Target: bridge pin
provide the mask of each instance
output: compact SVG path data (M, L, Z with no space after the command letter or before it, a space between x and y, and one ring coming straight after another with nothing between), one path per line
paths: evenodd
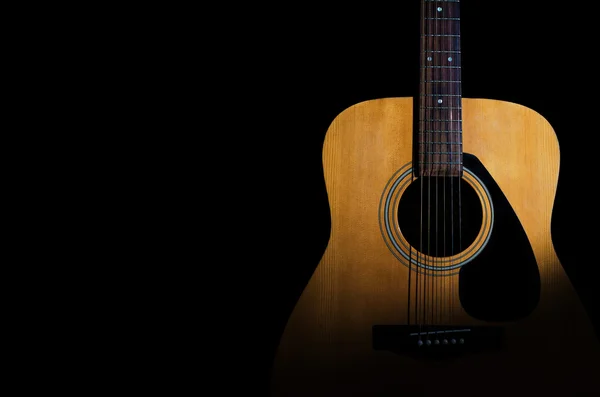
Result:
M426 342L427 346L430 346L431 344L431 340L428 339Z
M452 344L456 344L456 339L452 338L451 341Z
M440 343L440 342L437 338L434 342L435 345L439 345Z
M447 339L443 339L443 344L446 345L448 344L448 340Z
M418 340L417 344L418 344L419 347L423 345L423 341L422 340Z
M464 342L465 342L463 338L460 338L459 341L460 344L464 344Z

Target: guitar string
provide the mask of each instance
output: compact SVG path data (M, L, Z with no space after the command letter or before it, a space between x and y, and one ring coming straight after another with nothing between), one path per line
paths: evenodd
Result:
M409 245L409 250L408 265L409 269L407 295L408 296L407 303L407 324L409 331L411 328L411 309L412 287L412 280L413 254L413 248L411 244L407 244ZM414 183L415 177L414 166L411 175L411 180L410 184ZM419 110L419 118L420 116L420 108ZM398 217L395 218L399 221Z
M427 213L422 216L424 216L422 228L424 229L422 253L423 257L423 293L423 318L425 338L427 341L428 337L427 316L428 301L427 297L428 291L427 284L428 278L427 265L428 259L426 253L426 245L428 242L428 232L426 223L428 219L428 210L429 209L426 203L426 199L428 199L428 193L423 193L426 195L421 205L425 206L424 211L427 211ZM429 176L431 173L431 161L430 157L431 147L431 139L428 134L424 134L426 143L424 157L425 167L423 179L425 184L427 181L427 187L429 187ZM425 132L429 131L432 127L431 114L431 102L430 97L425 97L427 119ZM427 22L425 36L426 48L431 48L431 27L430 23ZM429 72L425 64L426 81L429 77Z
M436 219L435 233L434 279L433 279L435 295L434 304L434 324L439 324L439 300L440 296L439 289L438 271L437 268L439 265L439 254L438 250L439 234L439 230L438 226L439 222L439 213L438 215L439 205L438 201L439 193L439 189L438 187L440 174L444 174L444 167L440 165L436 173L435 182L436 187L435 192L435 221ZM445 34L443 22L436 20L436 34L438 33ZM439 162L442 162L442 144L436 144L438 153ZM445 122L441 121L439 122L439 128L435 128L436 131L443 131ZM441 142L441 132L436 132L435 142ZM436 89L436 93L443 94L441 87L445 86L440 83L440 88ZM441 53L438 52L436 58L436 63L439 63L439 60ZM436 49L441 51L441 48ZM437 30L439 26L439 33Z
M444 213L443 215L444 219L443 226L444 230L443 237L443 243L444 247L443 258L447 257L446 256L446 180L451 173L445 171L443 179L444 183L443 189L444 191ZM443 320L442 316L444 309L443 305L445 296L444 284L446 280L442 276L443 274L440 275L442 284L440 311L440 324L442 324ZM445 152L451 155L446 154L446 158L447 158L449 162L452 162L452 154L451 145L445 145ZM450 125L448 121L444 121L441 130L446 131L450 130ZM449 83L445 83L445 90L444 94L451 94L451 87L449 87ZM445 23L449 20L445 20L442 24L445 28L443 30L446 34L449 29L447 29L449 24ZM444 132L445 137L444 141L448 142L448 134ZM447 78L449 79L444 78L439 80L451 81L453 79ZM444 116L443 120L448 120L448 118ZM442 140L440 138L440 143Z
M428 267L429 267L431 235L430 223L431 213L430 203L431 201L431 176L433 172L433 161L432 157L433 145L433 140L430 133L425 133L428 140L427 151L428 162L427 183L427 249L425 259L425 270L424 268L425 276L424 280L425 282L425 300L424 304L425 308L425 318L426 326L429 315L429 310L430 300L428 296L431 292L431 290L428 285L429 281ZM426 343L429 342L428 326L425 327L426 337ZM432 131L435 127L435 122L434 120L427 131ZM428 105L429 107L431 104L431 97L427 97ZM433 39L431 43L430 48L435 46L435 39ZM431 27L429 27L429 33L431 33Z
M433 170L433 161L432 157L433 145L433 140L430 133L425 133L428 140L427 151L426 151L428 160L427 181L427 253L425 256L425 266L424 271L425 275L424 280L425 287L424 315L426 338L426 343L429 343L429 330L428 323L431 300L428 294L431 294L431 289L429 285L430 276L428 267L429 267L431 236L430 220L431 218L431 208L430 204L431 200L431 177ZM435 39L432 35L432 26L428 26L427 38L428 42L428 48L435 47ZM432 106L432 97L427 96L427 105L430 109ZM435 121L431 121L429 127L426 132L433 130L435 127Z
M436 223L435 228L435 248L434 246L435 256L431 249L428 251L429 257L433 260L430 280L431 282L431 289L432 293L431 300L431 321L433 326L435 323L436 297L436 276L435 272L437 249L437 242L438 238L437 229L437 191L438 175L442 167L438 164L435 168L434 176L435 180L435 216L434 218ZM437 35L438 34L443 33L439 31L439 21L436 13L436 20L434 20L434 47L438 50L439 42L440 40ZM434 164L437 162L434 160L442 155L434 155L433 153L441 151L436 149L440 146L436 143L432 144L432 160ZM437 127L439 127L440 121L435 121L434 124L433 131L438 131L442 129ZM438 132L431 133L434 142L438 142ZM438 93L442 84L436 82L437 86L434 92ZM434 57L431 59L436 59L436 65L439 57L439 53L434 53ZM431 97L435 103L435 97Z
M423 256L422 264L423 264L423 313L423 321L424 325L423 329L426 339L429 334L427 334L427 257L425 247L426 242L427 244L427 233L423 238L423 246L421 251ZM431 151L431 139L428 134L425 134L425 154L423 159L425 163L423 178L423 183L427 182L431 173L431 161L429 152ZM427 118L425 132L430 130L432 128L431 105L431 101L430 97L425 97L425 102ZM425 35L426 49L431 48L431 36L428 35L431 33L431 26L430 22L427 22ZM425 72L425 80L429 80L429 72L427 68L424 68ZM424 199L420 203L427 209ZM421 227L425 228L425 218L424 218ZM428 8L427 3L425 7L426 11ZM423 214L423 218L427 215Z
M443 233L442 240L443 244L442 253L442 257L446 260L446 182L447 176L444 176L443 181L444 185L442 189L444 192L444 200L442 204L444 209L443 214L443 218L444 220L442 226ZM446 317L445 306L446 298L446 287L447 277L442 276L442 298L440 311L441 311L440 318L441 316L440 323L444 322ZM446 145L446 150L448 153L448 146L450 145ZM446 136L446 141L448 139ZM452 158L452 156L449 157Z
M439 270L443 262L443 257L445 257L445 249L441 258L436 249L436 256L437 260L436 267L436 278L438 299L436 301L437 305L436 310L438 314L437 323L442 324L443 302L443 278L440 278L442 274ZM444 197L443 204L444 206L442 227L445 227L445 183L447 171L447 167L440 164L441 175L436 178L436 186L440 176L444 182L442 186ZM448 131L448 126L447 117L440 117L440 125L437 142L443 142L442 138L446 133L440 131ZM437 54L438 58L437 62L441 65L443 64L442 60L445 49L444 42L440 36L440 43ZM441 163L443 158L448 158L448 145L444 145L440 143L439 148L440 153L439 158ZM440 34L447 34L447 29L446 20L441 19L436 21L440 29ZM449 83L440 83L440 98L449 93L448 86ZM441 73L440 81L450 81L446 77L445 69L440 68ZM436 230L436 241L440 240L440 234ZM440 206L436 202L436 209ZM445 248L445 240L442 240L443 244ZM440 152L446 152L445 156ZM440 219L436 214L436 220ZM443 234L445 237L445 228Z
M439 297L437 273L437 269L439 257L438 247L439 235L438 223L439 223L438 209L439 205L438 201L439 193L439 178L444 168L441 164L442 156L442 145L436 142L441 142L441 132L443 128L444 121L434 121L433 134L436 143L433 148L434 154L436 152L438 161L433 162L439 165L435 169L434 177L435 179L435 251L429 253L432 260L432 279L431 279L433 295L432 304L432 323L435 324L439 321L436 316L439 311L438 304ZM442 66L439 61L441 52L441 41L437 35L443 32L443 27L435 9L438 4L432 4L432 10L434 26L434 47L432 55L432 60L434 60L434 65ZM442 93L442 89L444 85L436 82L434 92L436 96L441 97ZM438 81L443 81L443 68L439 68L439 78L432 79ZM440 111L437 111L434 116L434 120L443 120L443 118L439 117ZM437 102L436 97L432 96L434 104ZM432 75L436 72L433 70Z
M429 115L432 121L426 135L430 141L428 148L428 161L429 159L427 181L428 185L427 200L427 251L425 271L425 285L430 295L432 295L433 290L431 287L432 275L430 269L432 256L431 245L431 181L435 174L434 155L434 136L438 123L436 115L437 113L434 108L436 102L435 97L430 95L428 97L428 105L432 114ZM429 41L429 48L433 50L437 49L437 42L435 34L437 34L437 20L433 19L431 24L428 27L428 33L427 37ZM433 296L429 296L425 304L427 309L425 312L428 320L433 312L432 297ZM435 75L435 68L429 68L427 74L433 76ZM439 83L435 82L431 93L437 92ZM431 16L432 6L436 5L431 3L428 6L428 12ZM432 64L435 65L436 55L435 51L432 55ZM429 337L429 329L426 327L427 336L426 343L430 344ZM431 79L435 81L440 79Z
M453 303L454 295L454 277L449 277L450 287L449 301L451 322L454 322L454 301ZM451 169L453 170L457 160L456 155L456 145L451 145L450 155ZM450 83L450 92L452 96L458 93L455 90L455 81L461 81L457 76L454 76L449 80L454 82ZM449 128L450 133L450 142L455 143L456 138L456 134L454 131L456 130L455 123L453 123L453 128ZM454 234L455 226L453 221L452 223L451 228L452 238L454 238ZM454 243L453 241L451 255L457 254L454 248ZM456 179L454 171L452 173L451 180L453 181ZM452 214L454 214L454 203L452 203L451 210ZM454 186L451 187L451 195L454 196ZM453 13L448 17L452 18L457 16ZM452 113L449 119L454 120ZM453 45L451 50L457 50ZM458 2L454 10L458 9ZM460 186L460 178L457 179ZM454 96L450 97L454 99ZM455 74L451 72L450 74Z
M460 141L460 145L458 145L459 155L458 170L459 178L459 182L462 182L463 167L462 156L462 112L462 84L458 84L458 96L460 105L458 108L459 120L460 120L459 124L460 128L458 133ZM459 183L458 188L458 220L459 224L458 231L458 251L462 252L463 247L462 242L462 191L461 189L462 183ZM462 81L462 66L461 69L458 69L460 74L460 81ZM457 12L457 16L460 17L460 8ZM459 27L459 32L456 34L460 34L460 24Z
M453 209L454 199L453 195L454 191L453 185L454 177L454 168L455 156L454 147L451 143L454 143L454 130L453 125L449 125L451 126L447 130L447 139L451 144L447 146L449 146L449 171L451 183L451 189L450 193L451 199L451 206L450 211L452 215ZM448 83L448 88L449 94L453 95L454 92L453 82ZM449 76L448 81L455 81L452 71L449 69ZM451 110L449 110L447 120L454 120L453 115ZM451 222L451 235L453 239L454 228L454 224L455 223ZM454 17L454 14L450 11L447 16L449 18ZM452 248L450 253L451 257L454 253L454 246L452 243ZM453 50L452 40L448 40L451 42L448 49ZM451 312L451 302L449 302L450 310ZM450 293L450 297L453 295Z
M428 180L429 185L428 200L428 246L427 250L428 260L427 262L429 275L427 281L429 285L429 299L428 312L430 324L433 325L434 299L434 270L430 267L434 265L435 259L433 253L432 241L434 237L432 234L432 206L434 201L432 197L432 190L431 185L438 171L439 166L435 160L435 140L435 136L439 122L435 116L435 108L434 110L433 124L429 134L431 140L430 153L431 168ZM431 29L432 44L431 48L437 49L438 41L436 34L438 34L438 20L433 20L433 25ZM434 96L429 96L431 103L432 108L437 102ZM436 53L433 53L432 60L432 66L436 64ZM433 92L437 93L439 86L437 82ZM433 74L436 68L432 68ZM428 332L428 341L430 335Z
M450 203L451 229L451 252L450 254L451 256L455 254L454 243L454 229L455 231L454 222L454 181L455 177L453 172L451 172L450 181L450 197L451 205ZM450 322L452 324L454 315L453 311L454 307L453 301L454 291L454 286L453 279L450 279L450 291L449 295L450 317ZM451 163L455 161L454 151L455 149L453 144L455 139L454 132L449 132L447 137L450 143L450 161ZM454 83L448 83L450 88L449 92L454 93L453 85ZM448 120L453 120L451 111L449 113ZM450 18L454 16L449 13L448 17ZM447 131L454 131L454 129L450 129ZM453 79L448 81L454 81Z
M459 141L458 150L459 150L457 162L458 174L458 205L459 237L459 242L458 253L462 252L462 210L461 212L462 204L462 196L461 192L462 180L462 99L461 84L459 84L457 88L457 92L460 106L456 106L458 107L457 111L459 123L458 122L459 128L457 133L457 138ZM462 81L462 76L461 69L458 69L459 77L458 81ZM460 17L460 12L457 6L457 17ZM459 34L459 31L456 33ZM460 40L460 37L457 39Z
M411 301L412 293L411 289L412 285L412 279L411 274L412 276L413 258L413 248L411 244L408 244L409 248L408 265L409 269L407 293L407 324L409 331L411 324ZM413 164L413 171L411 174L411 180L410 184L414 183L415 175L414 168ZM398 216L396 216L398 223L398 227L400 230L400 221ZM420 108L419 110L419 117L420 115ZM414 129L414 122L413 127Z
M423 179L426 155L420 150L418 151L423 154L423 162L420 161L420 155L418 161L418 168L420 184L420 218L419 225L420 247L417 254L417 305L416 312L418 323L419 323L418 338L419 343L422 343L422 319L418 305L421 299L420 282L422 277L420 275L422 269L419 269L421 262L421 254L423 251L423 233L422 229L423 223L422 219L423 217ZM425 34L427 21L425 19L425 1L423 0L421 10L422 19L421 22L421 43L422 47L421 62L422 63L420 71L422 82L426 81L426 71L423 59L425 53L426 43L426 38ZM420 118L419 123L420 127L418 132L422 132L426 129L427 121L426 114L427 112L425 103L426 97L421 95L420 99L421 107L419 114ZM424 134L420 134L417 142L424 143ZM425 91L426 83L424 83L423 92ZM426 145L421 146L426 147Z
M453 241L454 239L454 224L453 220L454 206L454 178L455 180L452 164L450 164L450 169L451 191L450 189L451 203L450 209L451 217L451 236L452 242L450 255L455 254ZM447 138L450 143L450 149L449 162L452 163L455 161L454 150L454 145L451 144L454 143L454 128L448 128ZM449 301L450 313L450 317L452 320L452 307L453 307L451 299L453 295L452 294L452 289L453 285L451 282L450 287ZM450 94L454 94L453 83L449 83L449 90ZM449 115L448 120L453 120L452 114L450 111ZM452 18L454 15L448 12L448 17ZM456 81L454 80L449 78L449 81ZM453 73L449 73L450 75Z
M412 295L411 287L412 279L411 274L412 276L413 256L413 247L409 243L409 258L408 263L409 267L408 284L408 291L407 314L407 321L408 329L410 329L411 321L411 293ZM411 177L411 185L414 181L414 171Z
M429 261L428 265L432 266L428 280L431 285L430 292L431 290L430 309L431 323L435 325L436 299L436 279L437 253L438 230L437 225L438 218L437 214L438 208L438 177L442 167L436 159L441 156L435 148L440 146L435 142L439 142L438 136L442 130L443 118L439 117L441 111L435 110L432 119L434 119L431 131L432 140L430 157L431 161L431 171L428 179L429 183L435 177L435 219L436 223L435 228L435 254L430 246L428 248L428 255ZM430 29L432 34L432 48L433 52L431 57L433 66L441 66L439 61L441 46L441 41L438 37L440 25L440 19L438 19L438 13L433 9L437 6L433 1L430 5L430 15L433 14L433 27ZM438 75L438 77L431 80L436 81L433 86L432 95L430 96L431 106L434 110L437 102L436 98L441 92L443 85L439 82L444 80L444 75L443 68L439 68L437 74L435 68L431 69L431 76ZM431 189L428 195L428 208L431 213ZM432 240L430 229L428 240ZM427 217L430 221L431 216Z

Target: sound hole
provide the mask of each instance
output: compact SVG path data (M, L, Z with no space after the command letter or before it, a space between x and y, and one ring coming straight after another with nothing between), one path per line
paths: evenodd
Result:
M421 177L413 181L408 187L400 199L398 210L398 220L400 229L409 244L420 252L433 257L446 257L457 254L473 243L482 226L482 205L477 193L468 182L457 177Z

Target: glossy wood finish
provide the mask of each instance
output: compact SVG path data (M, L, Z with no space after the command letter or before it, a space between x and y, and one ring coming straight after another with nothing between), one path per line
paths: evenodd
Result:
M463 152L475 154L486 167L505 194L521 222L533 248L540 272L542 287L539 305L529 317L515 323L503 323L507 333L507 349L501 352L467 356L452 363L436 364L371 349L371 325L376 324L406 324L408 268L398 262L385 245L379 228L378 215L379 200L389 178L401 167L412 159L412 98L389 98L362 102L347 109L334 120L327 133L323 149L323 162L332 223L329 245L292 313L281 339L272 371L273 396L433 395L439 393L467 396L478 396L532 393L565 393L569 395L600 390L600 347L587 316L554 251L550 233L550 223L559 169L559 147L554 131L546 120L531 109L512 103L482 99L463 99ZM449 305L452 315L446 318L446 323L477 325L483 324L471 318L461 309L457 293L456 278L448 278L443 298Z

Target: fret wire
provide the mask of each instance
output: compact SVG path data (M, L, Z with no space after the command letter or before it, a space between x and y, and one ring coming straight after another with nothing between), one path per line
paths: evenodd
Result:
M461 122L463 121L459 119L459 120L441 119L425 119L421 120L418 121L422 122L432 121L437 122Z
M426 103L419 106L420 110L425 110L423 111L429 112L434 109L438 109L441 111L452 112L456 112L461 110L461 108L453 106L448 106L444 107L438 106L428 106L432 104L426 104ZM434 115L430 114L423 116L426 117L435 117ZM450 103L450 105L458 105L461 103ZM460 102L460 99L452 99L456 102ZM448 100L449 103L452 100ZM447 117L445 116L439 116L442 117Z
M460 130L432 130L430 131L420 131L417 133L421 134L425 134L442 133L462 133L462 131Z
M451 51L446 51L445 49L435 50L440 52L434 53L431 51L430 53L426 51L420 53L422 61L427 60L427 62L435 62L433 63L428 63L427 65L436 63L441 62L446 62L445 57L448 55L442 55L442 52L453 56L452 64L448 64L451 66L453 65L460 66L460 58L461 54L459 53L455 53ZM454 47L453 45L449 47ZM453 54L458 54L454 56Z
M419 142L419 145L440 144L451 145L462 145L462 142L444 142L434 141L430 141L428 142Z
M421 106L421 109L463 109L460 107L447 107L449 106L444 107L440 106L441 107L433 106Z
M450 164L461 165L462 163L461 161L451 162L440 162L423 160L421 161L419 161L419 163L424 164Z
M431 152L427 151L429 152L424 152L424 153L436 155L436 154L447 155L455 155L459 152Z

